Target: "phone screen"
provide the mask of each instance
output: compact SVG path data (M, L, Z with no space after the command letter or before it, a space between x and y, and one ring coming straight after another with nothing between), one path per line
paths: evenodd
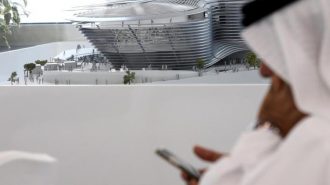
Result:
M157 151L156 149L156 154L160 156L160 157L164 159L173 165L186 173L192 178L199 180L200 176L200 174L198 170L191 165L183 161L177 157L169 151L165 149L158 149Z

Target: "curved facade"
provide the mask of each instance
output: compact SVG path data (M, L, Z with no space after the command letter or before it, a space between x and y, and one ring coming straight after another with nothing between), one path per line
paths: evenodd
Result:
M149 1L121 1L88 7L80 8L78 13L71 20L79 25L79 29L87 38L112 64L115 68L119 68L124 65L131 69L138 69L151 67L160 69L166 67L168 69L192 69L196 64L196 60L200 58L205 61L206 67L213 65L223 58L238 51L247 50L240 37L240 32L241 28L240 23L240 9L244 1L240 0L207 0L203 1L195 0L151 0Z

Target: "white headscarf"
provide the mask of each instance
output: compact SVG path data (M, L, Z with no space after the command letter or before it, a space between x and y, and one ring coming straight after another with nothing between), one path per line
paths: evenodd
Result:
M330 0L300 0L251 25L243 31L243 36L249 45L259 56L265 60L264 62L286 81L290 84L298 107L303 111L313 116L324 118L328 123L330 120Z
M328 185L330 181L329 177L330 131L330 14L330 0L300 0L253 24L243 31L243 36L252 49L261 57L270 68L290 84L298 107L303 111L310 114L309 118L303 120L290 134L285 140L281 140L268 130L257 129L243 134L228 157L223 158L209 168L208 172L201 178L201 185L278 185Z

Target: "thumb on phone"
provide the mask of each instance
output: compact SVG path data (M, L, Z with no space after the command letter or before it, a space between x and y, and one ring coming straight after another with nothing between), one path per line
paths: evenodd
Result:
M193 150L194 150L195 155L196 155L201 159L208 162L214 162L216 161L225 155L225 154L209 149L205 148L206 147L198 146L199 145L195 146Z

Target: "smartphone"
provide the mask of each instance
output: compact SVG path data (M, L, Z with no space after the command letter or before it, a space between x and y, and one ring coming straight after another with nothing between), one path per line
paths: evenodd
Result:
M157 155L164 159L171 164L184 172L191 178L195 179L198 181L201 175L199 171L191 165L183 161L177 157L169 151L165 149L157 149L156 152Z

